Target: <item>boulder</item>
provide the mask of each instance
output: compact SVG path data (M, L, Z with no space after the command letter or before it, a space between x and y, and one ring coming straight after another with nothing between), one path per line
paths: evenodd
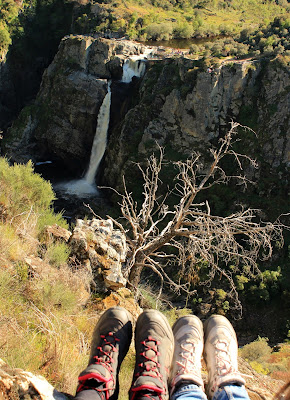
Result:
M142 310L136 302L132 293L129 289L125 288L121 288L116 291L111 293L103 299L99 299L95 304L97 310L102 312L111 307L118 306L123 307L131 313L135 321L136 321L139 315L141 314Z
M62 240L66 242L70 239L71 235L72 235L70 231L64 228L63 228L56 224L55 224L51 226L47 226L45 229L44 234L46 234L48 238L53 238Z
M68 398L62 393L57 391L52 385L48 383L44 377L35 375L29 372L18 369L11 369L4 361L0 359L0 399L3 400L67 400Z
M71 254L82 264L89 265L94 277L96 285L96 291L105 292L109 289L116 290L126 285L126 280L122 273L122 264L125 260L127 252L126 239L122 232L113 228L113 224L111 220L102 220L94 218L86 221L78 219L75 227L69 242L71 249Z

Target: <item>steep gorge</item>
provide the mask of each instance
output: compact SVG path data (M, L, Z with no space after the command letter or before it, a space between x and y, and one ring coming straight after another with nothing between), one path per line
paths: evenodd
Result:
M124 174L130 187L136 186L136 174L132 168L132 162L145 160L160 145L165 147L166 157L171 160L185 159L193 150L203 152L210 146L215 144L219 137L228 129L231 119L253 129L257 133L241 132L241 142L236 145L259 162L258 171L248 171L255 182L264 181L256 190L257 197L281 195L274 216L283 211L285 205L281 199L287 191L290 145L289 140L289 70L280 59L269 60L264 59L226 62L209 73L202 60L179 57L147 60L146 72L142 80L134 79L131 84L121 82L123 67L130 58L148 52L145 46L132 42L120 40L98 39L88 36L68 36L63 39L54 60L44 74L40 90L34 103L23 110L7 136L5 147L8 156L17 161L26 161L32 158L34 162L51 160L58 165L61 172L66 171L71 178L80 178L86 171L96 128L99 111L107 91L107 81L112 80L112 101L108 145L97 181L121 190Z

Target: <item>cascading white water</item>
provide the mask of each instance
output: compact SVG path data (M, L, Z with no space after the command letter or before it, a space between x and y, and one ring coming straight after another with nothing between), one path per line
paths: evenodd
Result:
M104 99L101 107L99 112L96 131L91 152L90 160L88 169L84 179L90 184L94 184L95 176L105 151L107 142L107 135L110 119L111 92L110 83L108 83L108 91Z
M126 60L123 65L123 72L122 79L121 81L125 83L130 83L133 77L141 77L145 74L146 66L144 60L140 58L134 57L136 58L131 58Z
M89 166L84 178L79 180L72 181L58 186L59 189L64 191L69 194L84 195L91 195L97 193L97 189L94 182L96 173L104 154L106 148L108 127L109 127L110 117L111 94L110 81L108 84L108 91L106 95L100 108L97 121L97 125L91 152Z

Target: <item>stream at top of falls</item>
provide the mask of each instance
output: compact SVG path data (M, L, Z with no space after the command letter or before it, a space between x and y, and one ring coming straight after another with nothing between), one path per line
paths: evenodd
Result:
M107 143L107 138L110 121L111 95L111 81L108 81L108 89L98 113L97 124L91 152L89 164L86 172L83 178L59 183L54 186L55 190L61 194L68 195L73 195L79 197L101 196L96 185L95 180L98 170L106 149ZM121 81L123 83L130 83L135 76L139 78L144 75L146 68L144 60L148 54L142 54L137 56L133 56L125 61L123 65L123 73Z

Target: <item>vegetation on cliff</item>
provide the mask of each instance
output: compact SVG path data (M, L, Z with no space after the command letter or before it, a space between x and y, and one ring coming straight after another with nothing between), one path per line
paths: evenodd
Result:
M81 296L85 278L76 264L74 269L72 259L68 267L69 248L61 242L46 235L44 225L56 223L64 227L68 226L59 213L55 216L51 207L54 196L50 183L43 180L39 175L34 173L32 164L10 166L6 159L0 158L0 184L1 188L0 205L0 293L1 297L0 312L0 333L1 357L13 367L22 368L45 376L57 389L74 394L78 374L85 367L88 357L91 334L98 317L95 312L106 306L125 301L124 305L129 306L127 293L124 298L113 296L104 305L101 298L94 292L85 304ZM264 340L244 349L244 357L252 362L253 357L259 356L253 366L260 372L270 374L280 379L288 379L287 368L287 357L289 353L289 346L283 344L280 351L274 354ZM126 378L132 374L134 361L134 351L130 350L120 373ZM167 306L159 302L159 306L172 322L179 316L191 311L187 309L178 311L174 308L167 310ZM156 296L152 295L144 288L147 293L147 301L143 306L156 307ZM121 398L126 399L127 383L121 385ZM120 381L128 382L125 378Z

